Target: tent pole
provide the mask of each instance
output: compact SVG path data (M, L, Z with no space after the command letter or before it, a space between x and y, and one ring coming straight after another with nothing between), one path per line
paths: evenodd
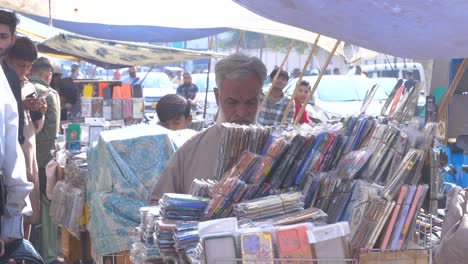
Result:
M266 101L270 94L273 86L273 84L277 79L281 70L282 70L285 63L294 45L295 41L296 40L292 39L289 46L284 58L280 65L280 66L273 79L268 90L263 99L257 111L257 116L258 114L264 106L266 102Z
M463 75L465 71L465 69L468 63L468 58L465 58L459 68L449 88L446 92L441 102L439 109L439 113L438 120L440 121L442 117L443 113L444 115L447 109L449 100L454 93L460 82Z
M446 144L447 144L447 123L448 119L447 110L450 99L453 95L457 88L464 74L466 67L468 63L468 59L466 57L461 64L448 90L447 89L442 99L441 98L437 115L438 130L438 134L439 140Z
M306 106L312 97L316 90L321 79L333 56L342 41L338 40L337 41L333 49L329 54L326 61L322 66L321 70L317 78L313 87L309 93L307 98L305 102L302 106L294 121L294 124L297 124L300 120L301 117L305 110Z
M236 48L236 53L238 53L240 48L240 46L244 37L245 32L244 31L240 31L240 33L238 41Z
M292 95L289 101L284 113L281 121L281 125L285 125L286 121L289 111L293 105L295 95L305 73L308 67L317 47L320 38L320 34L318 34L311 49L307 58L304 64L301 72L296 84Z
M210 56L208 60L208 66L207 75L205 95L204 105L203 116L203 120L205 120L206 116L207 100L209 87L209 83L211 66L212 57ZM209 47L210 52L213 48L213 36L210 36Z
M94 79L97 71L97 67L99 66L95 65L91 78Z

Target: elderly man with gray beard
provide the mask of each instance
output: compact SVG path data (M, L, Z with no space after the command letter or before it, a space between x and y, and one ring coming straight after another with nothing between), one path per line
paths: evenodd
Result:
M214 91L218 107L219 106L218 123L227 122L241 124L254 124L256 121L261 91L267 74L265 65L258 58L240 54L233 54L219 61L215 66L216 80L217 87ZM218 163L218 146L220 142L221 134L221 126L215 125L194 136L178 149L176 153L169 159L161 176L154 190L150 199L151 204L158 201L164 193L188 193L190 187L194 178L203 179L214 179Z

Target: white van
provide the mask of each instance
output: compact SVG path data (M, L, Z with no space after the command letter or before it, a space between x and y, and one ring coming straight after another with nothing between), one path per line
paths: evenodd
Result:
M360 65L363 72L367 72L369 78L379 78L384 77L400 79L404 79L405 72L409 71L413 71L413 79L422 84L422 91L427 91L425 73L423 67L420 63L416 63L408 62L406 63L400 62L398 63L384 63L376 64ZM348 75L353 75L355 72L355 67L348 72Z

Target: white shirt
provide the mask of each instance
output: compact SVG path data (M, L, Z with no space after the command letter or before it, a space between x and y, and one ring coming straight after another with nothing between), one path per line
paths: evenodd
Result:
M7 199L5 209L5 214L2 219L1 226L1 237L23 238L22 214L32 210L26 206L26 202L29 192L33 189L33 184L27 181L25 160L20 146L18 140L18 113L17 104L2 68L0 71L0 166L3 176L5 189L7 193Z

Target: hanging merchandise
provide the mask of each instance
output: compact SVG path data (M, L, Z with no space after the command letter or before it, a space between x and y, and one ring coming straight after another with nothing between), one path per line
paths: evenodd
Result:
M190 261L194 263L287 263L294 261L309 263L350 263L369 251L387 252L408 250L416 237L431 236L421 232L421 226L426 223L421 220L421 213L428 211L422 206L428 196L429 188L440 190L440 186L422 176L427 154L438 160L433 148L436 125L430 122L424 126L416 119L410 119L417 90L401 95L401 100L389 101L384 112L388 116L374 117L363 115L347 117L334 124L318 124L311 128L296 126L268 128L230 124L222 124L221 142L218 147L219 165L216 172L216 181L197 179L193 181L189 195L165 194L160 202L161 214L155 222L155 235L161 258L165 261ZM435 167L431 167L434 179L438 178Z

